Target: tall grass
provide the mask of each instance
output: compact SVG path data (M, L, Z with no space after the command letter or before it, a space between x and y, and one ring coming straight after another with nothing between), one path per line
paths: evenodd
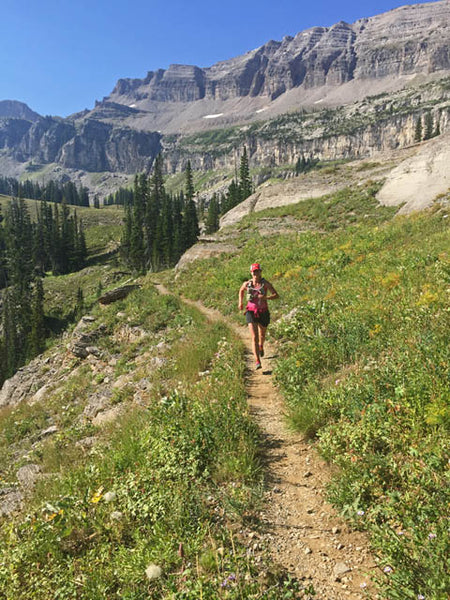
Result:
M449 495L448 478L450 414L449 313L450 256L449 213L444 204L411 216L391 218L389 211L377 208L371 189L347 191L321 200L267 212L265 216L291 215L319 226L320 231L264 238L252 233L250 216L243 232L248 238L239 255L193 264L177 286L183 291L237 317L237 289L251 262L262 261L264 273L280 293L281 300L271 305L277 322L268 329L280 344L276 378L284 393L293 424L316 442L322 454L339 468L329 491L330 498L355 525L368 530L380 562L380 583L388 598L446 598L450 585L446 563L449 549L448 518Z
M174 298L160 297L146 287L98 314L107 335L97 342L105 354L125 357L127 368L118 360L114 376L125 373L136 383L146 379L147 385L137 405L130 395L120 398L125 405L120 420L101 431L94 427L87 431L78 416L84 404L80 401L72 422L67 419L57 438L38 448L32 458L49 471L22 513L0 523L0 598L38 600L79 598L89 600L109 598L259 598L287 598L299 585L279 578L271 588L257 578L258 567L234 533L258 502L262 476L257 457L257 431L247 415L242 348L224 325L210 324L192 308L185 308ZM11 417L0 419L0 434L19 442L28 428L41 429L44 412L51 412L56 397L51 395L38 410L17 409L14 418L23 421L19 433L11 429ZM73 453L74 442L81 435L97 436L97 443L89 453ZM102 380L89 368L83 371L81 389L94 389ZM145 332L135 344L129 344L121 335L125 324ZM150 358L157 345L164 358L158 367L151 367ZM153 564L162 569L162 577L151 579L148 568ZM64 386L58 393L67 396L71 391ZM57 452L60 461L51 460Z

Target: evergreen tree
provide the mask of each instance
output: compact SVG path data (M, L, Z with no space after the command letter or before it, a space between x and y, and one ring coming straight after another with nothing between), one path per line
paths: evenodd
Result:
M153 171L150 181L150 188L147 206L145 224L146 232L146 268L155 271L159 270L162 258L161 256L163 241L162 225L160 221L162 208L165 201L165 192L163 176L163 167L162 156L158 155L155 160Z
M191 166L190 162L188 161L185 172L185 204L183 217L182 234L182 247L184 251L196 242L200 232L198 222L197 212L194 200L194 193L193 180Z
M186 201L193 200L195 192L193 182L193 177L191 165L190 161L188 161L185 170L185 191Z
M44 207L37 207L37 221L34 228L33 245L33 263L35 267L35 271L42 276L45 274L46 269L47 257L45 239Z
M249 168L249 165L246 147L244 146L242 155L240 163L239 178L239 200L242 201L244 200L252 194L252 185Z
M434 136L433 135L433 119L432 115L430 111L429 111L425 114L424 121L424 131L423 140L427 140Z
M214 194L209 202L207 214L205 224L205 233L210 234L216 232L219 228L219 221L220 209L216 194Z
M183 231L183 198L182 194L177 194L172 200L172 213L173 235L173 240L172 249L174 262L176 262L183 253L183 245L182 241Z
M7 274L7 268L6 247L5 234L3 226L3 216L1 212L1 206L0 208L0 289L6 287L8 279Z
M130 238L128 260L129 265L137 272L143 272L145 263L144 248L144 240L143 221L145 210L145 204L146 184L144 188L145 176L135 178L134 202L131 220Z
M83 186L80 188L79 197L79 202L80 206L88 207L90 206L89 199L89 189Z
M32 260L33 236L32 226L29 212L23 199L19 199L9 203L5 217L5 233L7 266L10 285L16 286L19 290L21 296L25 296L32 279L33 270L34 268Z
M240 191L239 186L234 179L229 186L226 194L221 203L221 214L224 214L230 210L235 206L241 201Z
M147 270L155 271L172 266L176 263L183 252L195 242L199 233L197 212L195 203L193 199L194 193L192 182L192 171L188 171L186 177L186 200L182 192L174 196L167 195L164 187L163 168L162 156L158 156L155 161L151 177L147 178L145 174L136 176L133 194L126 194L124 227L122 237L121 251L124 261L133 269L141 273Z
M422 139L422 119L420 115L417 119L415 127L414 140L416 142L420 142Z
M18 365L21 365L21 357L18 322L18 312L14 310L16 295L14 288L8 288L3 294L2 326L3 338L2 351L4 355L4 365L3 370L5 379L13 375Z
M160 223L159 240L159 253L161 260L161 265L165 268L169 268L172 264L174 258L173 245L174 239L173 216L173 210L172 199L166 195L163 200L159 222Z
M34 356L42 352L45 347L45 336L44 313L44 291L41 277L37 278L34 286L32 302L31 329L29 339L29 352L30 356Z

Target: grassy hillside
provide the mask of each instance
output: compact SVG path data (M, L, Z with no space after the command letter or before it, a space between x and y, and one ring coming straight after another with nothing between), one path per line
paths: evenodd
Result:
M257 577L262 568L241 544L238 533L259 497L261 473L257 457L257 433L246 412L242 347L223 325L212 325L173 298L159 297L145 281L141 291L103 310L93 310L93 329L102 326L103 336L97 342L102 354L98 361L78 361L72 358L66 381L51 386L40 403L2 410L0 417L0 449L3 484L14 485L14 472L20 464L38 464L46 476L40 480L24 511L0 524L0 599L47 599L51 597L95 599L114 598L270 598L290 598L299 585L274 573L263 581ZM107 411L117 411L117 419L101 424L91 416L92 402L101 395L108 398ZM46 439L35 435L50 423L58 427L58 434ZM131 330L137 336L130 342Z
M215 307L237 319L237 291L252 262L261 261L265 275L280 293L281 300L272 304L274 324L269 328L279 347L277 379L286 399L292 424L314 441L325 458L336 466L336 475L330 490L330 498L354 524L369 531L381 565L380 581L388 598L446 598L450 583L447 572L449 483L448 474L450 420L449 351L450 312L448 307L450 276L450 247L448 197L424 213L392 218L392 209L377 207L373 188L346 190L330 197L253 215L240 225L242 247L239 254L195 262L175 280L177 291ZM257 233L256 219L273 218L289 214L298 219L299 233L261 238Z
M99 288L111 287L127 277L107 251L117 224L103 243L92 225L92 264L78 274L46 279L48 310L63 319L67 311L66 296L83 287L87 308L95 319L87 328L97 335L98 358L77 359L67 352L67 338L47 352L39 364L39 376L50 373L55 355L61 357L61 367L39 401L0 411L0 488L16 489L18 468L29 463L38 465L43 474L21 512L0 521L0 599L46 600L50 597L91 600L117 597L131 599L264 598L270 600L313 597L314 590L277 572L264 555L250 555L240 539L261 499L262 469L258 457L258 434L247 413L241 345L224 325L213 325L175 299L156 295L149 276L141 280L142 288L126 299L102 309L94 304ZM180 274L157 274L176 292L200 300L236 320L243 320L237 311L237 292L251 262L262 261L265 275L280 293L280 300L272 304L271 336L278 342L277 382L284 393L291 423L308 437L335 469L329 496L354 525L368 531L379 559L380 587L388 599L447 598L448 513L449 405L448 295L450 280L449 196L428 211L408 217L394 217L394 209L376 205L377 185L369 183L319 199L249 216L237 226L239 253L196 262ZM297 233L260 237L256 221L260 218L276 220L287 215L298 221ZM58 428L54 436L41 436L51 424Z

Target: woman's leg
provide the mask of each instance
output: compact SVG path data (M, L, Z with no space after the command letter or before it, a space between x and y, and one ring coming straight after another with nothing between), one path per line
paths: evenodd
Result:
M258 330L259 330L258 334L259 340L259 350L263 349L266 333L267 327L264 326L259 323L258 326Z
M250 333L252 341L252 349L255 359L257 363L260 362L259 347L259 339L258 324L256 323L248 323Z

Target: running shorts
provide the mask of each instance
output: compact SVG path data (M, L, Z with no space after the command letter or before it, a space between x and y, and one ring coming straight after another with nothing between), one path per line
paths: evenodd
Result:
M263 326L263 327L267 327L269 325L270 321L270 313L269 311L265 311L259 314L259 317L255 317L253 311L251 311L247 310L245 314L247 323L257 323Z

